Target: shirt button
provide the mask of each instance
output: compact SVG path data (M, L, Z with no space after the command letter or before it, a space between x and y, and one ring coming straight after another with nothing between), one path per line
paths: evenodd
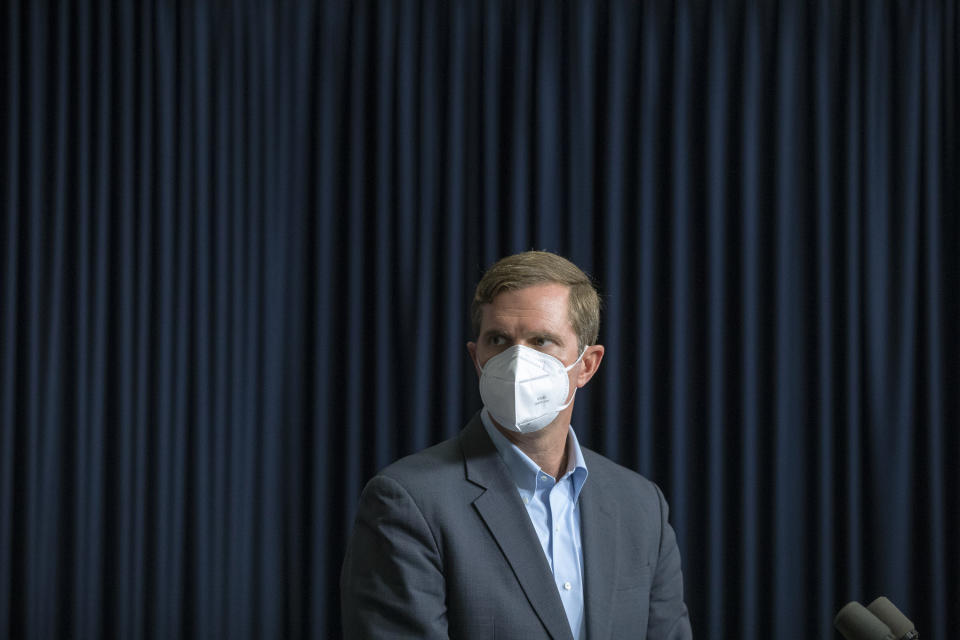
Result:
M526 497L523 498L523 503L526 504L530 503L529 502L529 499Z
M541 476L541 480L546 481L550 478L547 477L549 476L543 475Z
M572 586L570 582L566 582L563 584L563 588L568 591L572 589Z

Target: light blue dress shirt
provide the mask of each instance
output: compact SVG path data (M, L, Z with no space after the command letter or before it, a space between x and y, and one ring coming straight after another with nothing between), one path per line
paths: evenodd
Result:
M569 428L570 455L566 472L558 481L545 472L496 428L485 407L481 413L482 423L511 474L536 532L551 570L574 637L579 640L586 638L584 614L583 563L578 498L588 473L574 430Z

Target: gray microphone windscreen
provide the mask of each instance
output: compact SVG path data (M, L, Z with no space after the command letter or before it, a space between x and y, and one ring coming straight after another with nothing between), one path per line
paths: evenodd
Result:
M920 636L916 632L914 624L886 597L881 596L868 605L867 609L888 626L891 630L897 640L917 638Z
M848 640L896 640L889 627L859 603L854 601L849 603L839 610L834 620L834 627Z

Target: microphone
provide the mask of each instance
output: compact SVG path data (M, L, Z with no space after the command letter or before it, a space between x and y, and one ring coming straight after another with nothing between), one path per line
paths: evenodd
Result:
M853 600L841 608L834 620L834 627L848 640L897 640L889 627L860 603Z
M916 630L914 625L888 598L881 596L868 605L867 609L890 628L896 640L915 640L919 638L919 634Z

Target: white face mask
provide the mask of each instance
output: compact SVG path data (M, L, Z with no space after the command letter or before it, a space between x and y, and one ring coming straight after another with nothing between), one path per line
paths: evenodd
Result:
M515 345L489 359L481 370L479 389L484 405L492 417L505 428L522 433L530 433L540 430L552 422L562 410L567 408L573 400L567 401L570 386L567 372L579 363L585 350L571 366L565 367L561 361L552 356L522 345Z

